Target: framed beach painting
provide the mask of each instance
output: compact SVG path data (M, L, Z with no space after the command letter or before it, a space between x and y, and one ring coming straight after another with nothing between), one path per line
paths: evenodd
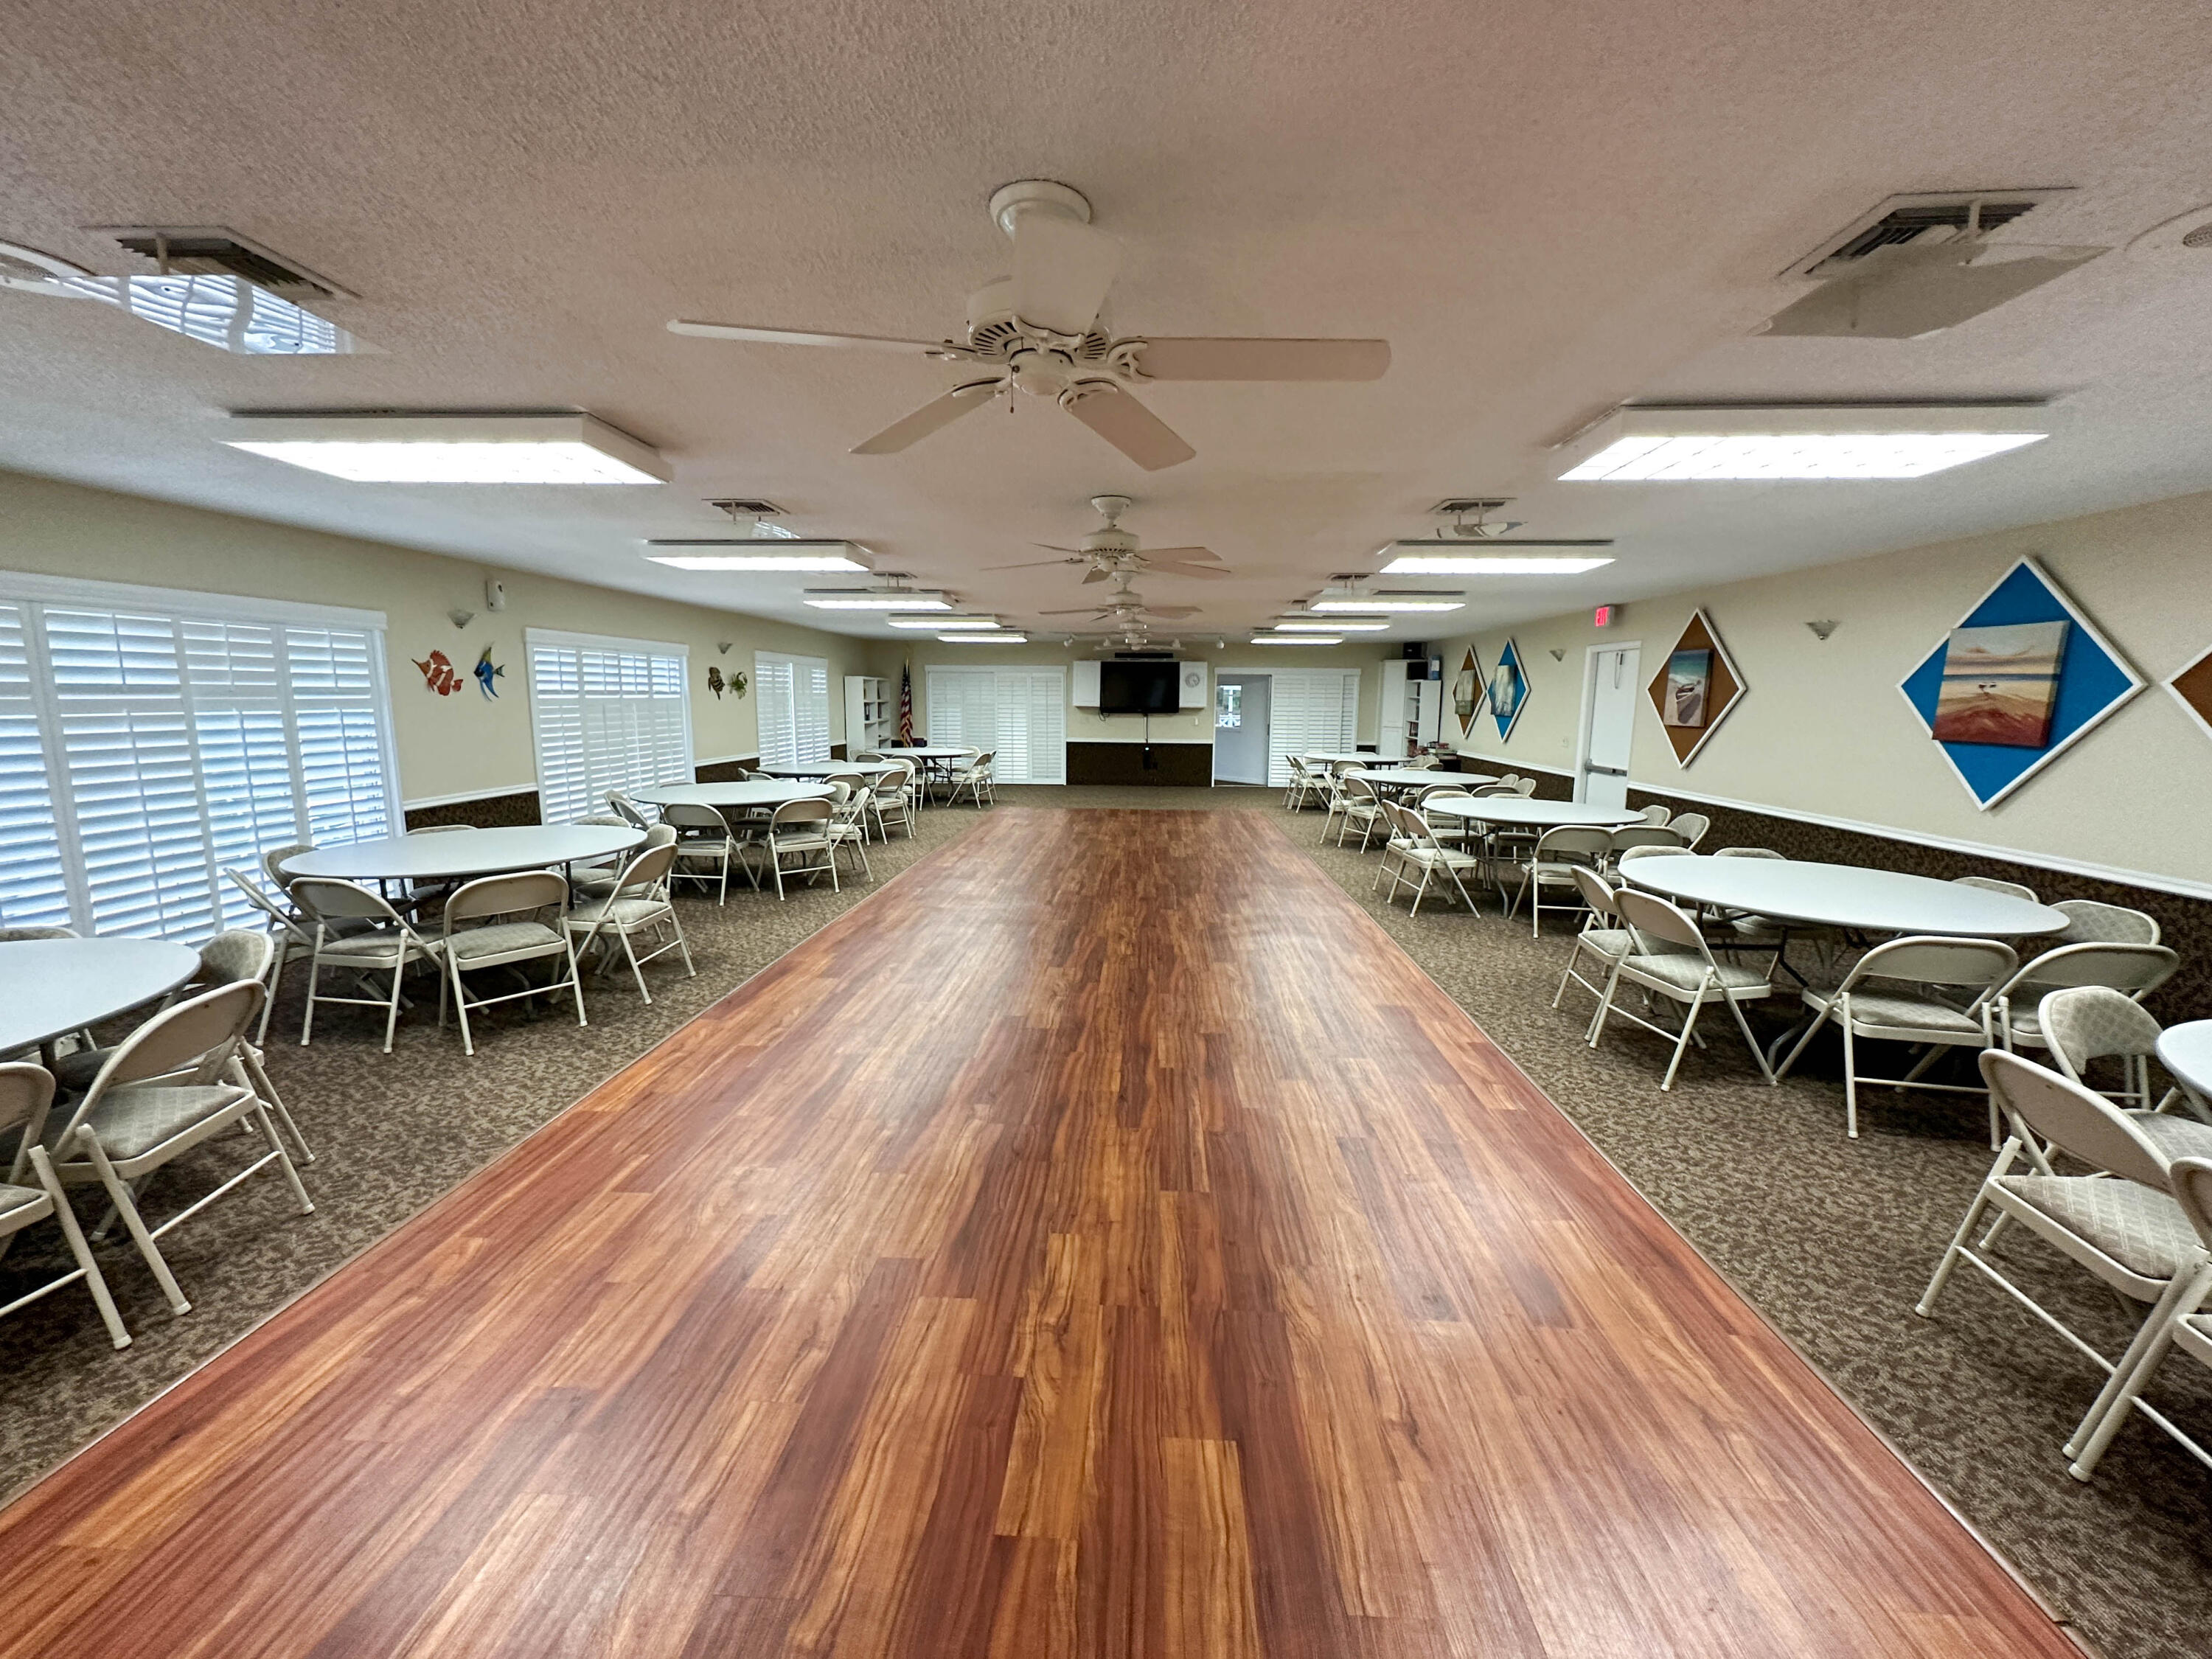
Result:
M1938 742L1984 744L2039 750L2048 746L2070 622L2061 620L2039 623L1961 627L1949 634L1931 733Z
M1669 657L1662 712L1662 724L1674 727L1701 729L1707 724L1711 679L1712 653L1710 648L1675 650Z
M1679 766L1686 768L1746 693L1743 678L1707 612L1702 607L1692 614L1647 687L1647 694Z

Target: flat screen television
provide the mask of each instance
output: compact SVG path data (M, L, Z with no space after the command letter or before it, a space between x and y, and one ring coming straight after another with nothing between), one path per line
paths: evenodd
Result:
M1179 705L1179 667L1171 660L1106 660L1100 663L1099 712L1103 714L1164 714L1176 713Z

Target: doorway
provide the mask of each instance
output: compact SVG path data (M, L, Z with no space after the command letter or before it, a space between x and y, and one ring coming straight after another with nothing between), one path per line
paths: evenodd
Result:
M1584 720L1577 761L1575 798L1589 805L1624 809L1627 793L1640 659L1639 644L1589 647L1583 701Z
M1268 782L1271 678L1266 674L1223 673L1215 677L1213 781L1217 784L1265 785Z

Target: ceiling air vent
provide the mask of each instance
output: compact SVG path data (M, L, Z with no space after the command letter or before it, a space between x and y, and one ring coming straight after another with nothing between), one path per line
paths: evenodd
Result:
M1900 195L1889 198L1789 268L1784 275L1822 277L1843 276L1880 250L1916 244L1949 241L1964 235L1985 235L2020 219L2042 203L2069 192L2063 189L2021 190Z
M328 296L355 297L337 284L224 227L112 227L100 228L125 249L147 258L165 271L189 276L224 275L241 277L259 288L296 302Z

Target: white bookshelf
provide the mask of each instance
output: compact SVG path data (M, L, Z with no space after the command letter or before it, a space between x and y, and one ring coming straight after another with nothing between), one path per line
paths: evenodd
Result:
M896 737L896 714L891 683L886 678L848 676L844 678L846 751L848 757L867 751L879 750Z
M1425 678L1430 665L1426 662L1389 659L1382 664L1382 690L1378 723L1378 754L1387 758L1403 758L1414 754L1440 737L1443 700L1441 681Z

